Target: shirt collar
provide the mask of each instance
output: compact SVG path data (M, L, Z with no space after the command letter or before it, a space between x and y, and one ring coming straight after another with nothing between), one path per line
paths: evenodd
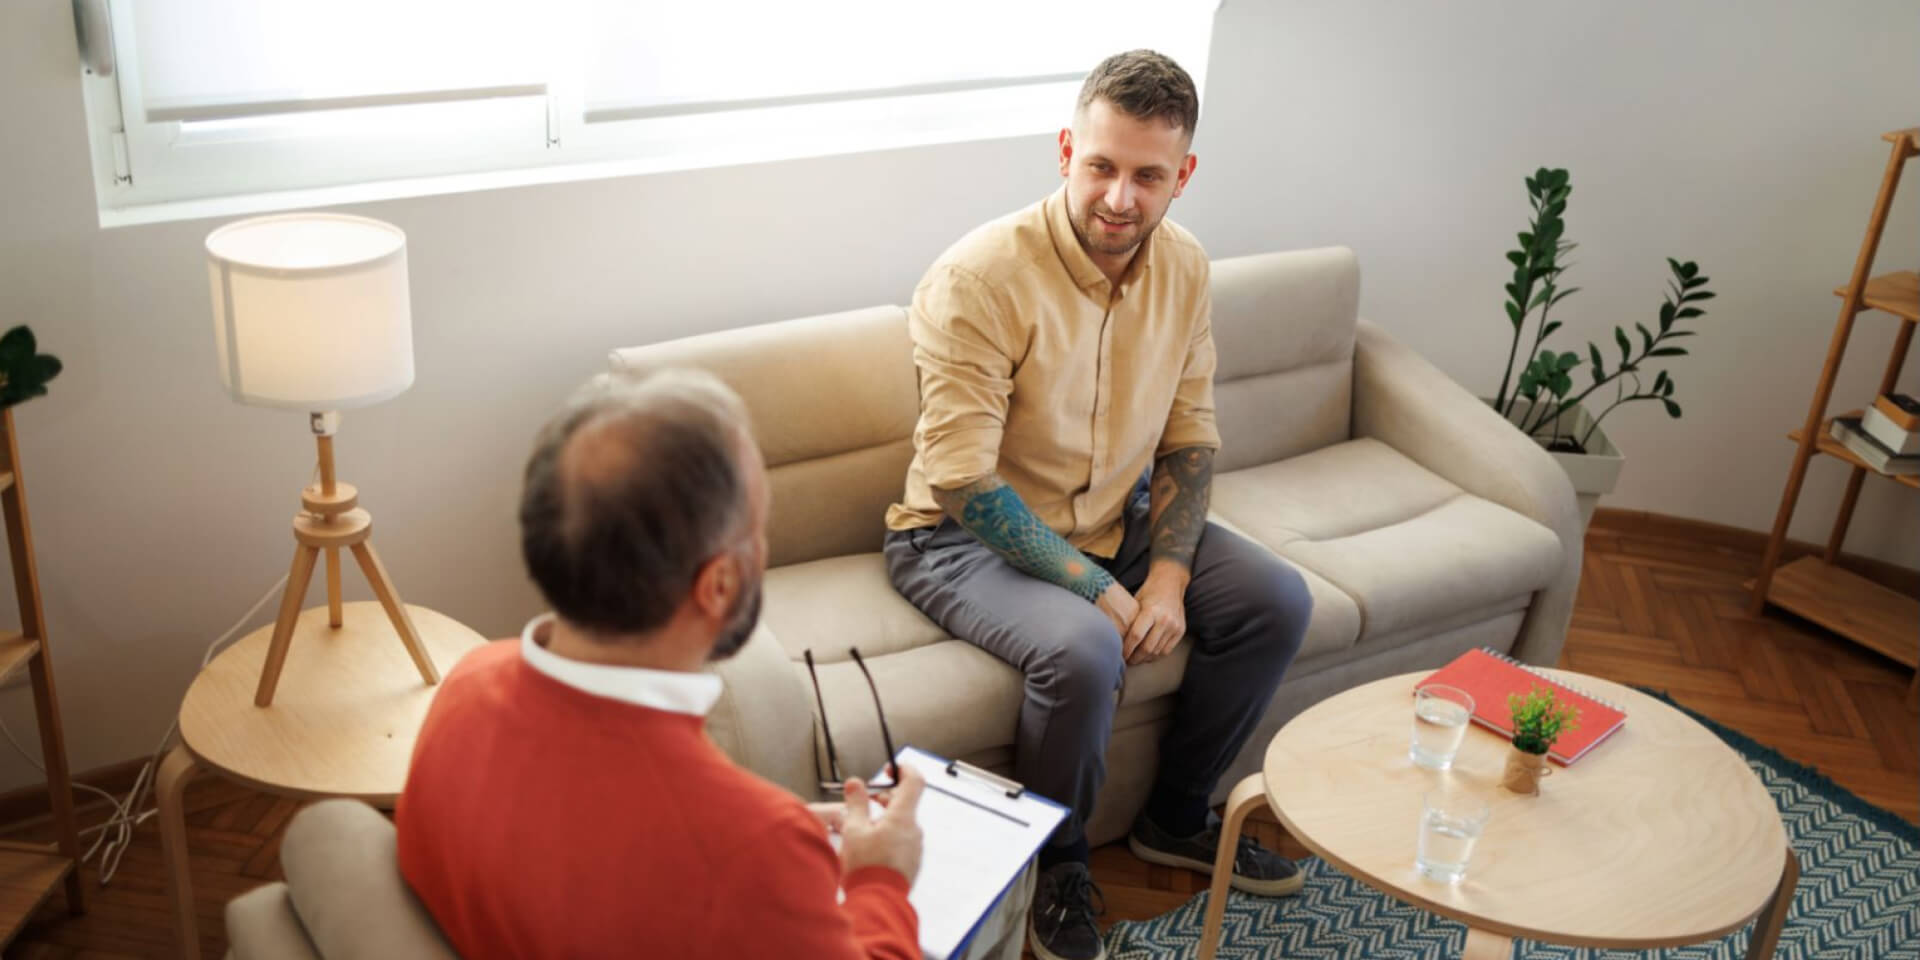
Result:
M656 710L704 717L714 706L722 692L723 683L718 675L592 664L566 658L551 652L541 643L557 618L549 612L531 620L522 631L521 654L528 665L558 682L590 694Z
M1064 183L1045 203L1049 234L1057 255L1079 289L1091 290L1108 287L1108 280L1104 272L1091 258L1083 246L1073 223L1067 199L1066 187ZM1151 267L1154 236L1150 233L1141 243L1121 280L1122 291L1133 285Z

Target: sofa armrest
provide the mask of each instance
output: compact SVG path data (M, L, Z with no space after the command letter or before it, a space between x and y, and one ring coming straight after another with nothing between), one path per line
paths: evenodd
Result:
M1551 666L1557 662L1566 637L1581 571L1585 530L1570 481L1557 463L1538 445L1434 365L1372 323L1359 322L1354 357L1353 400L1353 434L1379 440L1466 491L1538 522L1552 531L1562 543L1564 562L1554 579L1534 596L1511 655L1526 662Z
M331 960L362 958L405 958L409 960L459 960L433 920L403 878L398 867L395 826L375 809L356 800L323 800L304 809L291 820L279 851L294 909L319 954Z
M736 655L711 667L725 682L722 696L708 716L707 729L711 738L735 763L811 802L819 796L814 760L814 718L811 693L778 639L762 623Z

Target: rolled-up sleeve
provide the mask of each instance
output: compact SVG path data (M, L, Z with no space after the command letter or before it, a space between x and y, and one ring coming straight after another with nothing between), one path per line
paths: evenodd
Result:
M996 468L1013 383L1014 355L1010 347L1013 335L991 293L977 277L963 270L942 266L931 271L916 291L908 320L919 377L921 412L919 423L921 464L930 487L953 490L986 476Z
M1214 394L1214 377L1216 369L1216 352L1211 330L1211 301L1209 280L1203 277L1193 330L1189 340L1181 376L1163 433L1156 449L1156 458L1177 450L1196 446L1219 449L1220 441L1215 417Z

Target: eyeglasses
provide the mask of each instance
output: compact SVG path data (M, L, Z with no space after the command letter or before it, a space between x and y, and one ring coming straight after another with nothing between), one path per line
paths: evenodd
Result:
M821 771L818 747L815 748L814 759L819 788L827 793L838 794L843 792L846 778L840 766L828 719L811 649L802 652L814 690L826 748L827 770ZM849 654L864 676L869 687L878 717L882 739L887 752L886 777L866 782L869 788L875 790L891 789L898 784L898 770L893 758L897 756L874 680L857 648L849 648Z

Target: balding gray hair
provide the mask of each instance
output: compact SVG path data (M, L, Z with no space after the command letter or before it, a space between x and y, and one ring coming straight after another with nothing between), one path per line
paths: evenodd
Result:
M743 536L750 516L742 450L752 445L744 405L728 387L704 371L673 369L638 377L600 375L580 388L542 429L526 467L520 514L522 553L530 573L553 611L572 624L602 634L636 634L663 626L686 599L701 566Z

